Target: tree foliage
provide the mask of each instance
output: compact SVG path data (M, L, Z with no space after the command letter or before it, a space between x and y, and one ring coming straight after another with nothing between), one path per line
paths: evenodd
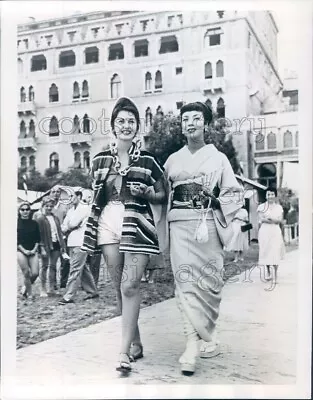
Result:
M21 169L18 170L18 189L23 190L23 175L26 174L26 182L28 190L38 191L45 192L52 188L54 185L59 184L66 186L78 186L84 188L91 188L91 179L90 175L83 170L79 169L71 169L66 172L59 172L55 169L47 168L44 174L42 174L38 171L34 170L33 171L25 172L25 170Z
M181 132L181 123L180 116L176 116L171 113L164 115L156 115L153 120L150 134L147 140L147 147L160 161L163 164L171 154L182 148L187 141ZM237 158L237 153L233 144L231 136L228 133L225 120L219 119L214 114L213 120L208 129L205 133L204 138L207 144L211 143L215 145L219 151L223 152L228 158L235 173L240 172L240 165Z

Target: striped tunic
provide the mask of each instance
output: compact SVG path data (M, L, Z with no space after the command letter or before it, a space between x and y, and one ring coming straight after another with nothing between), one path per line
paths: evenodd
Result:
M132 183L142 183L152 187L163 175L163 168L152 154L147 151L141 150L139 159L132 164L128 173L123 179L122 187L124 185L125 198L124 202L125 208L125 212L123 220L122 232L119 250L123 252L150 254L159 254L159 244L156 229L150 204L143 198L131 196L130 187ZM100 252L97 242L97 236L98 222L100 215L108 200L105 195L106 191L106 182L110 171L113 166L113 157L109 149L98 154L93 158L91 171L93 179L94 196L91 211L86 227L82 249L91 253ZM132 147L129 152L133 151L134 147Z

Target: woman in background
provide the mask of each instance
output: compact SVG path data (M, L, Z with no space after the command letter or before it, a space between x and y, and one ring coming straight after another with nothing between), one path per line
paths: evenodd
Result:
M24 276L24 285L22 291L23 298L31 297L33 299L34 297L32 293L32 286L39 274L38 248L40 241L40 235L38 223L31 219L31 208L29 202L22 202L19 206L18 211L17 234L17 254L18 264Z
M229 244L226 249L228 251L234 252L235 256L234 262L243 261L243 253L249 249L249 244L248 231L242 232L241 227L248 223L249 221L248 213L244 206L237 213L234 218L232 222L233 234L232 238Z
M258 235L259 247L259 265L263 265L266 266L266 274L265 278L268 280L273 279L273 284L277 284L277 271L281 260L284 256L285 251L285 247L281 229L280 226L283 220L283 209L277 200L277 190L273 188L268 188L266 191L266 202L259 205L257 209L259 217L259 222L260 226ZM273 276L271 273L271 267L273 267Z

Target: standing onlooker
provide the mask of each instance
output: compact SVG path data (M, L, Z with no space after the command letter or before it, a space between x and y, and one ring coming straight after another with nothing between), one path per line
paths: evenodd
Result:
M61 186L57 185L51 188L50 195L55 201L55 205L53 209L53 214L58 218L61 226L67 213L70 207L70 202L61 198ZM60 267L60 288L65 288L66 286L69 274L70 266L69 260L61 256L60 259L61 264ZM66 241L65 243L65 250L66 248ZM57 289L57 287L54 288Z
M232 238L229 244L226 249L227 251L231 251L235 253L235 257L234 262L243 261L243 253L247 251L249 247L248 231L242 232L241 228L249 222L249 218L247 210L243 206L237 213L234 218L232 222L233 234Z
M38 223L30 218L31 213L30 202L22 202L19 206L18 211L17 234L17 256L19 267L20 267L24 277L24 286L22 292L23 297L26 298L30 295L33 299L32 292L32 286L39 274L38 248L40 241L40 235Z
M61 227L63 232L68 235L67 242L70 255L70 272L65 294L63 296L59 303L59 304L63 305L74 302L73 299L77 291L80 281L83 288L89 295L86 299L95 298L99 297L96 286L88 265L86 263L87 253L80 250L83 243L84 234L86 226L86 223L90 213L90 207L87 205L81 202L82 192L76 191L72 202L73 207L69 209Z
M53 295L56 285L56 263L61 254L65 252L65 245L60 224L58 219L52 212L55 202L53 198L49 197L45 197L42 202L42 207L41 212L37 217L41 238L41 242L40 246L42 262L41 273L41 297L47 297L47 291L46 285L47 277L47 272L49 267L49 293Z
M259 244L259 265L266 265L267 271L266 280L271 279L271 274L270 267L273 266L274 270L273 283L277 284L277 270L280 262L284 255L285 248L282 233L280 228L280 224L283 219L283 208L277 201L277 191L273 188L268 188L266 191L266 202L258 206L259 220L260 225L258 238Z

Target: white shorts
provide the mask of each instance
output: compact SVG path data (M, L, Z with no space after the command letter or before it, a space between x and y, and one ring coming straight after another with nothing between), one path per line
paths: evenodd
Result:
M98 245L111 244L119 243L121 239L123 221L125 208L124 204L120 202L114 201L107 204L102 211L98 221L97 242Z

